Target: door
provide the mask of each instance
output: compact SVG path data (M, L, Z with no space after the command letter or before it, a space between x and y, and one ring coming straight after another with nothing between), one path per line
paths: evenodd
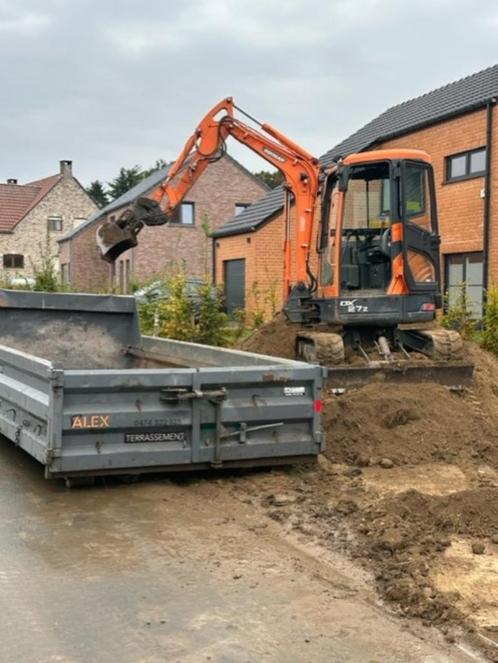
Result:
M223 262L224 282L225 306L227 313L232 314L236 309L245 309L245 259L238 259L234 260L228 260Z
M440 241L437 232L437 222L434 187L432 169L426 164L408 161L403 164L402 189L402 206L405 242L404 251L406 268L405 277L411 290L432 290L439 287L440 280L439 257L439 247Z

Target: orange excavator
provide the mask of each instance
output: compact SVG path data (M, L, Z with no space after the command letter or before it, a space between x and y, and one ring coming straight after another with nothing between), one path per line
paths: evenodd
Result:
M236 106L232 98L225 98L209 111L189 138L165 179L149 197L142 197L117 220L104 223L97 231L97 240L103 259L112 262L125 251L137 245L137 237L143 226L164 225L209 164L224 156L226 139L232 137L252 150L279 170L284 176L284 213L285 235L283 253L284 312L289 320L300 325L296 338L297 355L303 359L335 365L344 362L346 351L354 351L372 364L372 351L380 362L392 362L394 355L408 358L412 350L442 360L461 359L463 344L457 332L430 327L442 302L438 229L433 169L429 155L422 151L405 149L380 150L349 155L326 167L321 166L318 159L269 124L259 122Z

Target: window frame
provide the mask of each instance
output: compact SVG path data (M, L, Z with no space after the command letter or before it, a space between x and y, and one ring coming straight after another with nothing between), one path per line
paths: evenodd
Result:
M63 217L60 215L49 215L47 218L47 228L49 232L62 232L63 230ZM60 224L60 228L52 228L51 225L52 222L59 222Z
M462 283L472 286L481 285L484 294L484 251L469 251L471 252L466 252L444 253L444 292L449 294L449 275L450 259L455 256L461 257L463 261L462 268L463 266L463 276ZM481 257L482 273L482 284L467 284L467 260L471 256ZM446 301L444 308L446 312L448 309L448 302ZM482 318L483 311L481 308L481 314L478 319ZM458 287L458 283L451 287ZM482 301L484 304L484 297Z
M24 269L24 265L25 261L24 258L24 254L3 254L2 261L3 269ZM6 265L6 258L21 258L21 264L19 265L11 264L13 265ZM15 260L12 260L13 263L15 263Z
M195 216L196 208L195 202L191 201L182 201L173 214L178 213L180 220L178 221L171 221L168 225L175 227L194 228L196 224L196 220ZM190 206L192 211L192 223L186 223L182 221L182 212L183 206Z
M427 163L411 161L407 160L405 164L404 179L406 186L406 172L407 168L418 168L422 176L422 187L421 191L422 195L422 209L410 213L407 208L407 192L403 190L403 199L402 203L403 207L403 216L407 221L419 225L411 220L419 216L423 216L427 214L427 195L429 186L428 167ZM430 209L431 215L433 217L434 210ZM432 218L431 220L431 227L432 225Z
M445 183L452 183L485 176L487 171L487 150L486 146L479 147L449 155L445 157ZM451 165L453 158L465 157L465 174L460 176L451 177ZM470 170L471 156L479 152L484 152L485 160L484 170L472 172Z

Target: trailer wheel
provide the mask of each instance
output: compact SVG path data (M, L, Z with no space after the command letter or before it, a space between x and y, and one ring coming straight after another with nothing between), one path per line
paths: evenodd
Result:
M91 487L95 485L95 477L90 476L86 477L65 477L65 484L66 488L70 489L74 488Z

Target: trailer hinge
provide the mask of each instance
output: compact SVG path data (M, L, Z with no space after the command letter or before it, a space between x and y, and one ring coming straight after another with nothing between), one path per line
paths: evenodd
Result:
M54 460L60 456L59 450L51 449L47 449L45 455L45 462L47 466L51 464Z
M52 369L49 376L49 380L53 388L59 388L63 387L64 381L64 371L60 369Z

